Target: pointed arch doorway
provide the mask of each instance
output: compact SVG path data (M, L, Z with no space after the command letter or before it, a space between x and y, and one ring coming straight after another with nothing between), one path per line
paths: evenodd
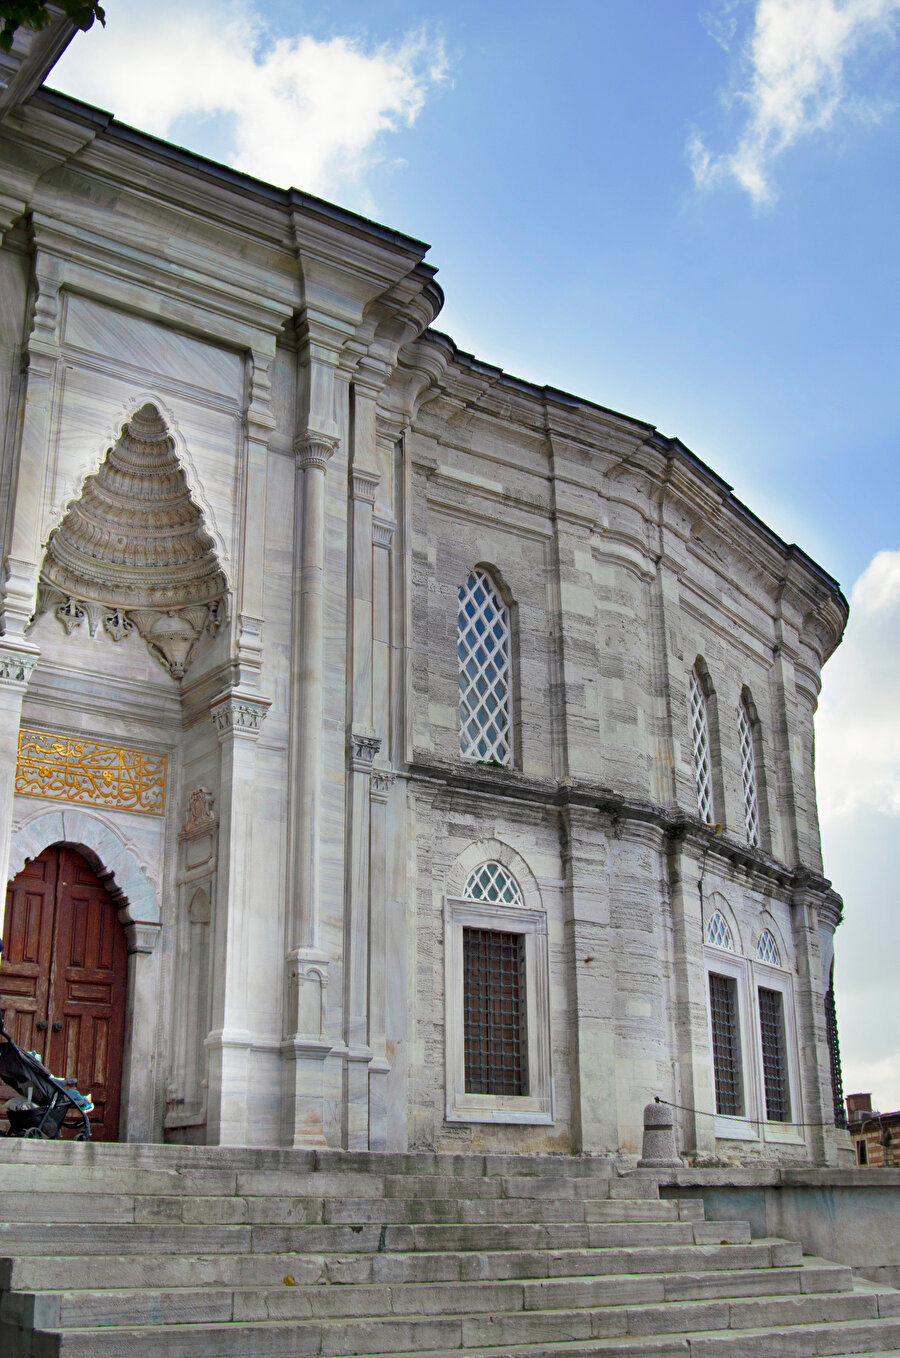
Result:
M117 916L117 908L99 877L79 852L63 843L45 849L25 866L8 887L3 931L4 951L0 982L0 1000L7 1028L19 1045L38 1052L55 1075L75 1078L82 1093L90 1093L95 1106L91 1119L92 1138L113 1142L118 1136L126 1015L128 964L126 936Z

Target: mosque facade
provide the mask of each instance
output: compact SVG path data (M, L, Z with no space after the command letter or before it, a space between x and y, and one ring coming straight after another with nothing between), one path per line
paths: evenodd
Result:
M98 1138L172 1143L640 1155L643 1106L656 1096L674 1105L679 1148L692 1162L836 1163L850 1153L842 1127L831 979L840 900L823 874L814 783L814 718L823 664L840 640L848 609L835 581L796 547L781 542L691 450L647 424L564 393L518 380L464 352L433 326L443 299L422 243L298 191L274 189L139 133L76 101L41 90L0 122L0 380L3 573L0 628L0 854L8 864L2 1006L16 1038L93 1093Z

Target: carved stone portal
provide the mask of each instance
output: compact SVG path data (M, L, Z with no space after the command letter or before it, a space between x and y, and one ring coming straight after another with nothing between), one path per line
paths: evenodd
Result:
M174 444L156 407L147 403L130 419L95 475L86 478L80 497L70 506L61 524L51 533L39 581L37 612L53 611L69 635L86 622L92 636L101 628L117 643L136 630L176 681L185 674L204 632L215 633L223 618L227 583L177 457Z

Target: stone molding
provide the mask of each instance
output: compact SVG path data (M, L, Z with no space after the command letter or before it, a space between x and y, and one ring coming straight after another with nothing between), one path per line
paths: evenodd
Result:
M160 925L159 893L134 851L117 830L104 819L83 809L67 808L41 813L14 828L11 840L8 877L11 881L25 864L39 855L44 848L57 843L69 844L83 854L92 868L104 881L119 910L119 917L123 924Z
M208 708L220 741L232 736L253 739L257 739L271 703L270 699L230 689L214 698Z

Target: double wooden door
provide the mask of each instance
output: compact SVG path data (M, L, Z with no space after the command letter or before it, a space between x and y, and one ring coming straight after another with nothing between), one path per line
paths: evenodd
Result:
M7 1029L20 1046L38 1052L53 1075L74 1078L81 1093L90 1093L95 1106L91 1118L92 1138L115 1141L118 1134L127 987L127 945L115 907L103 884L78 852L65 846L53 846L26 865L8 888L3 932L4 950L0 972L0 1003Z

